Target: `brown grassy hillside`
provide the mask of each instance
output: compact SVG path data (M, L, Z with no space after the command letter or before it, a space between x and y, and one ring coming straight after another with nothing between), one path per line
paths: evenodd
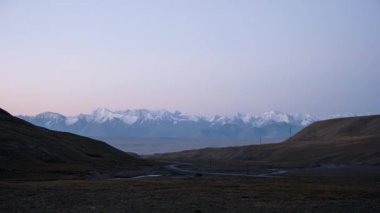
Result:
M364 137L365 138L367 137L380 136L380 115L375 115L373 116L365 116L345 118L334 119L316 122L312 124L294 136L290 141L300 142L301 141L325 141L327 142L333 140L344 140Z
M36 126L12 116L4 110L0 109L0 178L53 178L74 178L90 176L98 176L129 172L138 172L144 168L151 168L151 162L138 158L116 149L103 142L80 136L68 133L53 131Z
M150 158L171 161L184 161L186 162L208 160L208 159L224 161L255 162L260 162L265 164L299 166L308 166L324 164L364 165L380 165L380 116L368 116L348 118L335 119L317 122L309 126L287 141L278 144L254 145L237 147L217 148L212 148L171 153L150 156Z

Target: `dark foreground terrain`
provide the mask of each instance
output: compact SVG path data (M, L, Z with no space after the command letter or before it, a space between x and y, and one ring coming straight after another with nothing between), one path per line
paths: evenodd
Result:
M380 212L380 173L375 174L357 176L347 175L300 176L276 178L245 178L199 177L180 179L173 179L109 180L98 180L94 181L82 180L49 181L35 182L0 182L0 212L7 212Z
M122 152L100 141L67 133L57 132L38 127L16 118L0 109L0 212L235 212L380 212L380 132L380 116L334 120L314 124L284 143L269 145L197 150L175 153L147 156L143 159L134 154Z

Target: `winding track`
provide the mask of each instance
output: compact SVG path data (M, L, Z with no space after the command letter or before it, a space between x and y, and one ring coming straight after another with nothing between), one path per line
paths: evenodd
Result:
M245 174L241 173L230 173L216 172L196 171L179 168L177 164L172 164L165 167L168 169L177 172L181 174L188 175L195 175L199 174L211 176L224 176L243 177L252 177L271 178L281 178L284 176L278 176L278 175L287 173L289 171L285 170L275 170L271 172L254 175Z
M231 173L215 172L197 171L184 169L177 167L180 165L176 164L171 164L165 167L167 168L167 169L183 175L182 177L177 177L178 178L189 177L193 177L199 174L203 176L216 176L223 177L221 176L228 177L241 177L262 178L284 178L284 176L280 176L280 174L284 174L288 172L287 170L280 170L276 169L270 172L255 175L251 175L242 173ZM116 180L135 179L150 179L161 178L165 176L158 174L148 174L150 175L145 175L126 178L111 178L107 180ZM175 176L171 178L176 178Z

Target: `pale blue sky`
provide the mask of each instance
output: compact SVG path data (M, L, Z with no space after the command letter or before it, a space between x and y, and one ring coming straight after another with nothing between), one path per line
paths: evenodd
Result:
M237 112L261 113L273 109L288 112L307 112L319 115L326 115L345 112L358 113L380 113L380 0L302 0L276 1L202 0L118 1L114 0L100 1L89 0L53 1L37 1L0 0L0 106L15 114L33 114L47 110L70 114L90 111L98 107L106 107L113 109L140 108L178 110L189 113L209 115L218 114L231 114Z

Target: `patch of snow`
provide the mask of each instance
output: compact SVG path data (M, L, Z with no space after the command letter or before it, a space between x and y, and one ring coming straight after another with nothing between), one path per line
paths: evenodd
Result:
M274 110L267 112L266 111L263 115L263 117L265 120L269 120L279 122L290 123L289 115L287 114L276 111L272 111Z
M138 116L132 115L125 115L121 117L121 120L125 123L130 125L135 123L139 118Z
M66 125L70 126L74 124L79 121L79 117L78 116L74 116L72 117L66 117L65 122Z

